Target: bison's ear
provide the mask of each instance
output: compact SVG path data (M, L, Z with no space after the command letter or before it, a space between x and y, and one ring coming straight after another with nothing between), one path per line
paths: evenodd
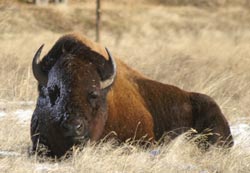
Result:
M101 89L104 89L112 85L116 76L116 64L114 59L111 54L107 48L105 48L107 52L108 56L109 59L107 60L104 59L105 62L104 63L100 68L99 70L101 78L101 82L100 83Z
M33 59L32 66L33 74L36 79L39 83L40 84L44 86L48 85L47 84L48 78L45 72L43 72L40 61L40 55L42 51L44 44L37 50L37 51Z

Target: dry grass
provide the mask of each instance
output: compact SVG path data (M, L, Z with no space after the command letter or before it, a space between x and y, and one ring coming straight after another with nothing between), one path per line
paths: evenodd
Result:
M0 121L1 130L0 141L1 143L0 148L3 150L14 152L15 156L11 152L9 156L3 156L0 152L0 168L1 172L9 172L26 173L31 172L42 173L46 172L50 173L55 172L65 173L74 172L88 172L93 173L100 172L129 172L134 173L143 172L168 172L172 173L181 172L199 173L220 172L230 173L241 172L246 173L250 171L250 154L248 149L243 147L244 145L249 146L249 137L237 141L241 144L235 146L229 151L213 148L211 151L204 153L197 149L195 145L191 141L187 142L185 138L187 134L182 135L168 145L157 146L152 149L143 149L137 146L133 146L128 143L118 147L109 142L94 146L87 146L81 151L75 149L73 157L60 161L52 161L45 159L37 158L36 156L28 157L27 149L30 144L28 140L29 132L28 125L21 124L13 118L7 118ZM13 127L10 130L9 126Z
M215 7L210 5L209 8L197 8L193 3L202 1L181 1L185 4L180 4L180 1L163 1L167 5L137 4L129 3L114 4L110 1L103 4L102 44L106 46L127 63L152 78L162 82L176 85L186 90L201 92L211 95L220 105L231 125L241 122L249 123L250 105L250 82L250 41L250 11L242 6L246 1L219 1L226 3ZM0 172L250 172L250 152L243 146L249 146L250 138L238 139L238 144L229 153L216 149L206 153L200 153L192 143L187 143L182 136L169 145L158 147L155 152L160 151L159 155L153 157L150 151L126 144L117 148L108 143L98 147L89 146L81 152L76 151L75 156L64 161L54 163L49 161L40 164L35 157L28 158L26 151L30 144L29 135L29 124L19 124L12 116L0 120L0 149L21 153L21 156L0 158ZM81 32L94 40L94 2L85 1L80 4L75 4L68 6L52 6L36 8L30 5L26 5L5 3L1 0L0 7L0 56L1 62L0 71L0 97L2 102L25 101L35 101L36 95L36 82L33 77L31 69L31 61L35 51L41 44L45 42L44 54L62 34L73 31ZM9 104L0 104L0 110L12 111L15 107ZM131 152L123 152L130 148ZM167 3L177 3L171 6ZM237 2L237 6L231 5ZM47 164L47 168L41 167ZM29 107L33 108L34 104Z

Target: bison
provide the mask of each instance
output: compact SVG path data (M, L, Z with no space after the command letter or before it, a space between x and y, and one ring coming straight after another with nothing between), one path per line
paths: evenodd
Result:
M32 151L36 151L39 145L42 144L48 148L47 155L61 157L73 146L79 144L84 144L88 141L96 142L103 138L111 132L115 132L118 140L122 142L130 138L139 139L143 137L150 141L158 141L165 133L174 132L170 137L173 138L191 128L195 129L198 133L202 133L207 129L211 129L212 134L208 138L208 143L230 146L234 144L228 123L215 101L207 95L182 90L175 86L165 84L149 79L127 65L117 58L113 58L109 50L97 44L78 34L73 33L61 37L40 62L40 55L43 45L38 50L33 59L32 65L33 73L38 83L38 90L39 94L31 122L31 129Z

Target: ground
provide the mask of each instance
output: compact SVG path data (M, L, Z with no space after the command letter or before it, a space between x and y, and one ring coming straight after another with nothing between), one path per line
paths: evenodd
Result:
M117 3L113 1L103 1L102 10L101 44L108 47L110 51L131 66L147 76L161 82L175 85L185 90L199 92L207 94L214 98L222 110L229 122L235 141L235 145L230 151L214 148L205 153L200 152L193 143L185 140L188 133L179 137L168 145L158 146L146 150L128 143L117 148L113 146L111 142L96 146L88 146L81 152L76 149L72 158L54 162L45 159L42 163L36 156L28 157L27 151L31 144L29 131L30 119L36 103L37 91L37 85L31 70L31 62L34 54L41 44L45 43L44 54L48 51L57 39L64 34L74 31L83 34L95 41L95 3L90 1L75 1L66 5L35 6L19 2L0 0L0 57L1 61L0 72L0 172L118 172L197 172L201 173L216 172L250 172L250 109L249 104L250 82L250 15L249 4L243 0L220 1L212 0L209 4L199 3L195 0L185 1L184 5L178 0L154 1L146 0L142 3L134 3L134 1L120 1L124 3Z

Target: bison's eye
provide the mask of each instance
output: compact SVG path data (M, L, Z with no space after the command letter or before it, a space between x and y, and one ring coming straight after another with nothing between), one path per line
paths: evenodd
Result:
M89 99L95 99L99 97L99 92L95 91L93 91L89 93Z
M97 107L97 99L99 96L100 95L99 92L95 91L91 91L93 92L90 92L88 96L88 100L92 107L95 107L93 108Z
M58 86L56 85L52 87L50 87L48 88L48 92L50 100L52 106L54 106L56 101L60 96L60 90Z

